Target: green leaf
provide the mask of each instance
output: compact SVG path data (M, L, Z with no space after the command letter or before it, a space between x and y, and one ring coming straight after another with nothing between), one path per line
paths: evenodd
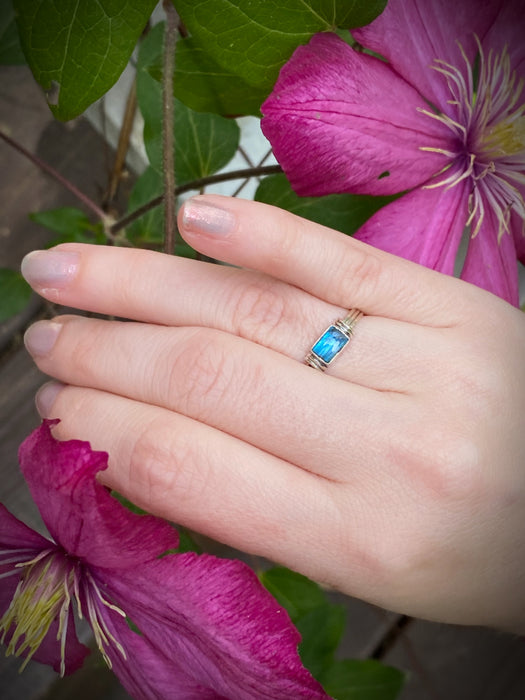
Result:
M209 112L225 115L251 115L260 116L260 107L267 95L266 91L250 85L241 77L223 67L214 60L207 51L201 48L191 36L177 42L176 51L174 86L174 93L177 98L196 111ZM152 74L159 79L159 68Z
M5 268L0 268L0 323L22 311L29 302L32 293L31 289L19 272Z
M310 670L314 677L319 679L328 666L333 662L334 656L344 631L346 619L346 612L344 607L327 603L304 614L298 619L296 626L301 635L302 640L299 646L299 652L304 665Z
M339 194L320 197L299 197L292 189L284 173L266 177L262 180L255 194L254 200L274 205L305 218L350 235L356 232L358 228L383 206L394 200L397 196L382 196Z
M59 237L54 239L48 245L48 247L67 242L94 243L104 244L106 241L102 225L101 223L93 224L88 218L82 210L72 207L64 207L42 212L30 213L29 218L33 221L59 234Z
M126 227L126 237L137 246L144 247L151 243L160 245L163 240L164 212L163 207L160 205L151 209ZM150 166L138 178L129 196L127 214L132 212L153 199L161 195L163 191L163 184L162 175L156 170Z
M306 43L314 33L333 30L337 25L346 28L355 27L370 22L384 7L387 0L354 0L350 3L346 0L287 0L286 4L279 0L174 0L177 10L183 22L196 41L219 65L242 78L250 85L256 86L269 93L283 64L287 61L297 46Z
M0 64L5 65L16 65L25 64L25 57L21 47L13 6L11 0L2 0L0 4Z
M107 92L121 74L158 0L82 0L14 0L14 4L23 50L37 82L49 93L48 102L55 117L62 120L69 120L81 114L91 104Z
M260 574L261 582L265 587L288 612L292 620L295 624L300 617L313 610L326 605L326 597L319 585L302 575L283 567L274 567Z
M335 700L396 700L404 684L404 674L398 670L374 660L344 660L334 662L322 676L320 680L326 692Z
M239 144L240 131L236 121L213 114L195 112L175 98L174 134L175 138L174 156L176 181L179 185L211 174L225 166L234 156ZM160 64L164 23L158 23L142 43L137 64L137 96L139 107L144 119L144 143L150 163L157 171L162 172L162 88L160 83L151 76L150 67Z

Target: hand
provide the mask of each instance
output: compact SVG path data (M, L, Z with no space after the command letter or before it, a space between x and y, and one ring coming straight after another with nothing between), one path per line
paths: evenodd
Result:
M445 621L525 631L525 320L522 313L489 293L372 248L336 232L262 204L208 195L188 200L178 217L182 235L196 250L240 267L214 265L140 250L70 244L26 257L22 270L37 292L64 305L134 320L125 322L66 316L34 324L26 335L27 346L41 370L64 383L44 385L36 400L42 416L62 419L54 434L63 439L80 438L109 453L111 462L104 481L142 508L241 549L270 558L354 596L406 614ZM302 363L313 342L352 306L365 312L351 341L324 374Z

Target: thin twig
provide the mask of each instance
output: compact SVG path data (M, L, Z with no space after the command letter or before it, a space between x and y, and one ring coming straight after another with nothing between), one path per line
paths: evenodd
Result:
M114 199L117 193L118 186L121 180L126 158L129 148L134 120L135 118L137 102L136 91L136 80L134 79L131 85L128 95L121 127L119 137L114 163L110 174L107 193L104 199L104 204L109 205Z
M171 0L164 0L164 7L166 18L166 27L164 35L164 51L162 85L163 113L162 131L163 141L164 210L164 253L173 254L175 247L176 223L176 200L173 194L175 189L174 136L174 112L173 89L175 49L177 30L177 16Z
M282 168L278 165L263 166L219 173L194 180L175 187L174 192L175 197L186 192L193 190L198 190L203 187L227 181L241 179L249 177L256 177L282 173ZM163 203L164 196L162 195L154 198L117 221L111 226L109 230L111 234L115 234L152 209Z
M70 181L48 164L35 155L30 152L0 129L0 137L13 148L23 155L35 165L52 177L75 196L80 201L100 219L102 223L107 224L110 218L94 201L81 191Z

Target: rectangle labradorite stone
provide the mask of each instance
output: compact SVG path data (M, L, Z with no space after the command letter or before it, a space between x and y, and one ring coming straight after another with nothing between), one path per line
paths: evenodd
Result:
M337 328L332 325L325 332L316 342L312 348L312 352L320 358L326 364L330 363L348 342L349 338Z

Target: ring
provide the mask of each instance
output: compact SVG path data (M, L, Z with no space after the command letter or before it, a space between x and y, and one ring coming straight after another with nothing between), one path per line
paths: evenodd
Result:
M354 332L355 327L360 318L365 314L357 309L351 309L346 317L337 321L326 329L313 345L305 358L305 364L322 371L331 363L349 342Z

